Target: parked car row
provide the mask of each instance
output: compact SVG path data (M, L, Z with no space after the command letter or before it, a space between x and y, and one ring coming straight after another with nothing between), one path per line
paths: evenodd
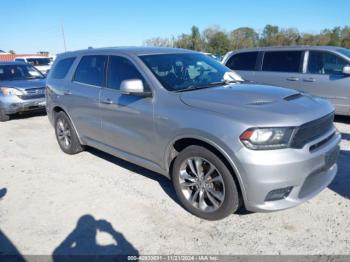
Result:
M204 54L181 49L157 48L106 48L85 50L65 53L58 56L48 76L47 83L46 107L49 119L54 128L59 147L67 154L78 154L87 146L93 147L162 174L171 179L180 202L192 214L208 220L221 219L237 211L240 205L251 211L273 211L293 207L313 197L330 184L337 172L336 162L339 151L340 135L333 124L334 107L326 100L290 89L245 82L228 68ZM266 67L272 76L276 67L270 63L283 61L283 54L273 53L273 60L267 51L257 51L251 75L263 74ZM292 53L281 65L284 71L293 68L296 54ZM300 57L300 66L305 69L304 61L312 59L311 51L297 51ZM280 78L294 77L294 73L302 80L307 72L299 71ZM270 61L267 67L263 62Z
M335 106L336 114L343 115L350 115L350 50L343 48L326 46L314 47L305 47L256 48L240 50L228 53L224 58L222 63L231 69L239 73L244 79L258 83L274 85L293 89L327 99Z
M0 122L6 121L10 119L10 115L22 112L36 110L44 110L46 102L45 97L45 77L41 72L31 65L20 62L0 62Z

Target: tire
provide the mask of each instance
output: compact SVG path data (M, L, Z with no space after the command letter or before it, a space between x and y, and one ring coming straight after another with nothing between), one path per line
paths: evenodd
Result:
M6 114L5 113L3 110L0 110L0 122L5 122L9 120L10 120L10 116Z
M64 152L71 155L76 154L84 150L84 146L80 144L77 133L76 133L74 128L69 118L66 113L62 112L58 112L55 118L55 132L57 141L59 145L63 152Z
M236 212L240 204L240 200L238 190L232 174L223 162L213 153L204 147L196 146L190 146L181 151L175 160L172 171L172 180L177 195L184 208L191 213L201 218L208 220L220 220Z

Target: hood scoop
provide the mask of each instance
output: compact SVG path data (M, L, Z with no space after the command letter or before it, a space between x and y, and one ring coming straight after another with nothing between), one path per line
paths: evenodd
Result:
M287 101L289 101L297 99L303 96L303 94L301 93L297 93L289 96L284 97L283 99Z
M259 100L252 102L246 104L248 105L252 105L256 106L269 104L273 102L274 101L268 100Z

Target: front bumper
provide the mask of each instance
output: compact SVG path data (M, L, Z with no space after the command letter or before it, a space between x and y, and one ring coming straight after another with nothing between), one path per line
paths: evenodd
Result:
M37 110L41 110L45 109L46 101L45 97L36 99L32 99L24 100L18 97L19 96L0 96L0 109L4 111L7 115L23 112Z
M315 196L329 185L334 178L337 172L336 158L339 151L339 145L341 138L340 134L334 129L318 139L309 143L301 149L286 149L266 151L258 151L250 150L244 147L238 152L239 166L243 187L243 195L246 209L255 212L264 212L280 210L290 208L300 204ZM291 187L291 191L288 196L279 200L269 201L267 197L270 191ZM314 145L323 141L327 141L315 150L311 151Z

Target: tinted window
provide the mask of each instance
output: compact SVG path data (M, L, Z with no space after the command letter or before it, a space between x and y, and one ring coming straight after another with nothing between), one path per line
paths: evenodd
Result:
M81 60L76 70L74 79L75 81L87 84L98 86L103 86L104 84L104 77L105 67L107 59L107 56L97 55L92 55L90 56L84 56Z
M233 70L251 70L251 71L255 70L256 60L257 60L258 52L250 52L246 53L241 53L234 55L227 61L226 66Z
M107 85L110 89L111 88L119 90L122 81L127 80L134 79L138 79L143 80L145 87L146 85L144 79L132 62L125 58L116 56L111 56L110 59L108 68Z
M57 79L63 79L67 74L69 70L75 59L75 57L71 57L73 58L69 58L63 59L57 62L57 63L53 69L51 75L52 78Z
M307 72L313 74L342 74L343 67L347 65L349 63L342 58L334 54L328 52L314 51L310 51L309 55L309 59L308 63Z
M299 72L300 70L301 61L302 57L302 51L276 51L272 52L265 52L262 70L264 71L285 72Z

